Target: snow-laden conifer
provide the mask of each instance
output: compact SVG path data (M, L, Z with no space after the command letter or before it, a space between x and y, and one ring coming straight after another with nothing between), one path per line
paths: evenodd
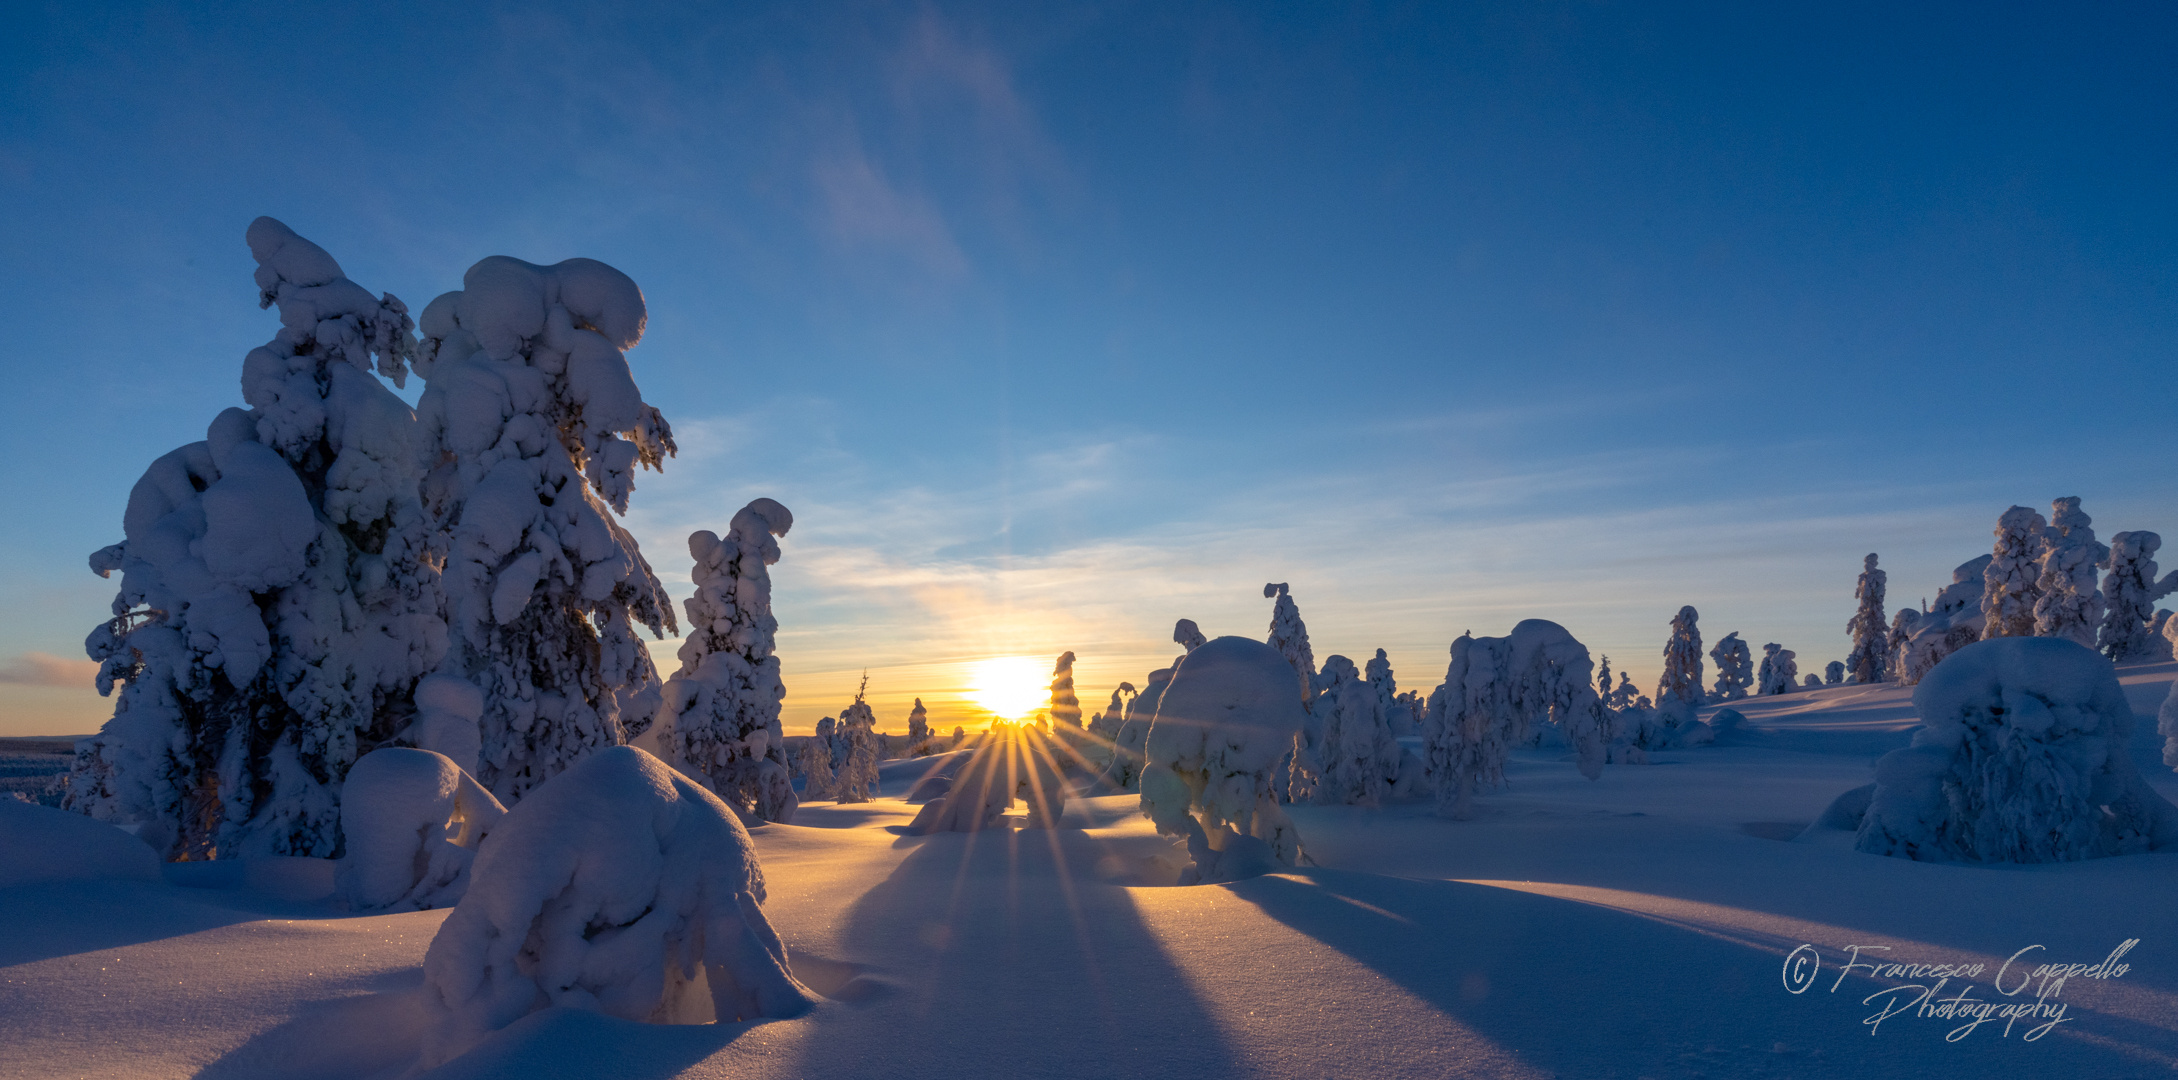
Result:
M837 781L829 735L827 731L802 741L794 758L795 769L805 782L799 797L804 802L834 799L836 794Z
M1947 656L1982 637L1985 626L1982 604L1988 590L1987 574L1995 559L1991 554L1983 554L1954 568L1951 584L1940 591L1928 610L1894 624L1894 665L1897 681L1910 685L1915 684ZM1899 630L1906 631L1903 641L1896 640Z
M2156 601L2178 590L2178 569L2158 582L2156 575L2159 568L2154 558L2160 546L2159 533L2129 530L2112 537L2108 568L2101 590L2106 602L2106 614L2098 631L2097 646L2108 658L2119 662L2155 658L2160 654L2154 624Z
M1838 661L1830 661L1825 666L1822 684L1828 686L1845 684L1847 671L1845 663Z
M1304 703L1312 694L1311 683L1317 671L1306 628L1286 583L1267 583L1264 588L1264 598L1275 598L1274 610L1267 642L1285 656L1297 674L1297 684Z
M1758 695L1773 695L1790 693L1799 686L1795 652L1785 649L1778 643L1766 643L1764 647L1764 654L1758 675Z
M1664 714L1666 724L1673 727L1692 722L1695 710L1704 702L1703 686L1702 639L1697 625L1698 613L1692 606L1683 606L1671 622L1671 636L1664 651L1664 664L1656 696L1657 709Z
M924 747L931 737L931 733L927 718L927 710L918 696L914 700L908 720L908 740L911 747ZM927 748L917 752L915 756L922 756L928 753Z
M644 732L657 712L658 676L634 629L640 623L658 636L677 628L666 592L614 514L626 509L637 465L658 469L674 448L670 429L657 410L643 401L623 355L642 335L647 312L640 289L618 269L583 258L540 267L508 257L490 257L468 269L461 290L435 298L419 318L424 344L415 367L428 383L418 407L430 468L421 489L442 545L451 670L475 682L485 693L480 781L509 804L585 754Z
M2041 598L2041 561L2047 546L2048 526L2040 514L2027 507L2013 506L2002 514L1997 525L1991 563L1984 570L1981 608L1983 640L2016 636L2036 636L2036 606Z
M690 630L678 653L682 665L664 687L657 726L659 741L671 743L664 757L702 779L715 793L740 812L768 821L790 821L795 806L780 711L785 692L774 650L777 622L772 613L769 567L781 557L777 540L791 529L792 513L771 498L753 500L733 517L725 538L704 529L689 536L694 594L683 603Z
M1069 651L1059 656L1055 662L1046 711L1054 725L1062 724L1077 730L1083 727L1082 712L1075 690L1072 670L1076 655Z
M1318 693L1310 708L1317 721L1318 735L1312 752L1319 772L1312 798L1316 803L1374 805L1384 800L1398 775L1401 749L1393 735L1387 713L1387 701L1380 693L1380 686L1363 678L1348 658L1336 655L1327 658L1320 675ZM1388 664L1384 681L1389 681Z
M211 424L206 437L156 460L129 495L122 541L91 556L94 572L123 574L112 617L85 642L103 694L123 685L114 716L81 756L69 804L104 819L137 823L140 835L168 858L258 855L333 856L339 852L339 787L359 752L398 737L414 715L413 688L446 651L437 571L427 556L427 528L416 494L415 416L371 371L401 381L414 350L406 308L390 294L376 299L345 276L331 256L272 218L258 218L247 231L262 306L277 306L282 329L243 362L242 391L250 410L227 409Z
M1735 631L1720 639L1709 653L1717 668L1717 676L1713 689L1714 696L1721 701L1739 700L1747 696L1747 688L1755 683L1755 670L1750 650L1745 641Z
M2097 587L2097 569L2108 564L2110 548L2096 541L2089 516L2079 509L2079 497L2055 499L2036 584L2040 594L2035 605L2035 636L2066 638L2087 647L2095 646L2096 632L2104 617L2104 599Z
M1848 622L1848 632L1853 644L1844 666L1854 683L1867 684L1885 681L1891 646L1885 615L1886 572L1878 568L1878 554L1870 553L1864 558L1864 569L1856 584L1855 595L1858 605L1855 615Z
M875 797L878 780L879 740L874 713L865 700L866 678L854 701L841 715L833 731L836 746L845 744L835 783L835 799L841 803L867 802Z
M1145 743L1141 806L1161 834L1184 839L1192 861L1178 884L1235 880L1292 867L1302 858L1300 837L1274 795L1272 780L1305 723L1302 701L1292 692L1292 661L1270 645L1230 635L1209 641L1189 654L1165 687Z
M1594 669L1586 649L1560 625L1546 620L1524 620L1502 639L1464 634L1453 643L1447 678L1431 695L1422 725L1429 770L1437 785L1438 813L1460 819L1469 816L1474 793L1504 784L1503 766L1511 747L1523 741L1535 724L1554 723L1574 750L1579 770L1591 779L1599 777L1610 739L1603 707L1589 682Z

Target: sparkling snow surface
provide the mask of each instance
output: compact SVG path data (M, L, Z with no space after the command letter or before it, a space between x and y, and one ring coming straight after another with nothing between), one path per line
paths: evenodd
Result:
M805 804L793 823L751 829L770 889L765 911L788 945L796 977L828 999L802 1018L756 1024L659 1027L561 1009L532 1014L430 1075L436 1077L956 1078L961 1077L1911 1077L2167 1075L2178 1062L2178 855L2141 855L2003 870L1856 854L1846 843L1788 842L1838 794L1871 781L1873 757L1903 745L1915 720L1903 688L1843 686L1732 702L1748 723L1710 748L1655 753L1651 765L1610 766L1592 783L1559 751L1515 752L1507 788L1479 795L1473 821L1443 821L1425 799L1378 808L1291 806L1317 866L1222 886L1160 887L1186 860L1122 796L1069 800L1060 830L902 836L917 807L899 801L926 763L887 762L876 802ZM0 1076L400 1077L418 1060L422 956L446 911L350 916L332 900L332 866L316 859L166 866L162 880L12 874L0 890ZM1962 1022L1900 1013L1870 1032L1865 998L1901 981L1850 975L1832 992L1843 945L1888 946L1890 962L1998 964L2028 945L2032 962L2094 963L2135 937L2123 977L2065 984L2066 1021L2035 1042L1997 1020L1948 1042ZM2119 669L2136 720L2133 759L2161 792L2178 795L2151 721L2178 666L2161 662ZM1786 992L1785 958L1803 942L1818 946L1824 965L1804 994ZM1988 974L1970 980L1980 1001L2024 1002L1992 993ZM52 852L27 841L0 851Z

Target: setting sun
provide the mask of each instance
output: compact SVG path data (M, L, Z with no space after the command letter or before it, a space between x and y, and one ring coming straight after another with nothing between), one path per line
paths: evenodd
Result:
M1006 720L1019 720L1045 705L1049 697L1050 662L1030 657L996 657L972 664L970 699L983 708Z

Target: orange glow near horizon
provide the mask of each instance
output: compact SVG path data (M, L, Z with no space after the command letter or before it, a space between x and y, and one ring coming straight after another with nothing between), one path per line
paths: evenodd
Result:
M1050 661L1024 656L1008 656L976 661L970 665L971 688L967 697L980 707L1005 720L1020 720L1046 705L1049 697Z

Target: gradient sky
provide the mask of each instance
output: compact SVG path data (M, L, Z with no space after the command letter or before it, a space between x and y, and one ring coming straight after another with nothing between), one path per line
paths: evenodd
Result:
M649 298L649 333L629 361L680 436L681 456L641 479L627 522L679 597L688 594L685 538L761 494L796 512L775 577L790 731L840 711L865 667L882 728L903 730L906 699L922 695L944 727L964 720L965 660L1075 651L1085 707L1170 659L1173 619L1260 638L1271 614L1262 583L1290 581L1320 657L1388 649L1406 688L1435 685L1453 637L1547 616L1653 687L1671 614L1693 603L1710 642L1728 631L1797 649L1804 672L1843 656L1861 555L1881 552L1896 607L1935 593L2010 505L2079 494L2100 531L2178 529L2171 401L2178 318L2178 7L1931 5L732 4L635 15L600 5L420 5L325 14L295 4L156 7L11 3L0 43L0 290L12 300L0 487L0 734L87 732L106 715L79 647L114 593L84 558L119 537L125 495L144 467L238 401L241 358L277 328L256 306L243 228L269 213L330 250L357 282L420 307L485 255L601 258L633 276Z

